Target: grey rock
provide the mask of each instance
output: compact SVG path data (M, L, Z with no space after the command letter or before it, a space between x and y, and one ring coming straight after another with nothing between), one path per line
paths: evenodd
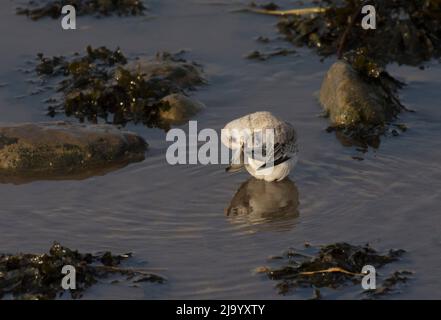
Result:
M161 103L167 103L169 106L169 108L160 111L160 116L162 120L166 123L176 125L183 124L189 120L199 112L205 108L204 104L194 99L192 99L182 94L171 94L161 99Z
M370 126L383 125L394 117L397 112L388 93L379 85L372 84L363 79L349 64L343 61L339 61L333 64L325 76L320 91L320 102L331 121L334 126L345 127L356 127L359 125L365 125Z
M128 69L132 71L137 72L143 75L145 79L151 79L157 77L169 80L175 85L181 89L190 88L204 83L205 82L203 78L201 68L194 63L178 59L169 54L159 54L153 59L147 59L143 58L135 61L128 64Z

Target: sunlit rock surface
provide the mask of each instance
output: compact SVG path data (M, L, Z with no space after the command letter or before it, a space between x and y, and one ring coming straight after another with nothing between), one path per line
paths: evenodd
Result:
M50 122L46 123L28 123L4 125L0 126L0 182L7 182L8 180L41 178L48 179L73 175L94 175L94 171L101 172L116 167L125 165L129 163L143 160L147 145L145 141L136 134L119 130L116 126L106 125L93 125L75 124L64 122Z
M320 101L325 111L328 115L333 125L342 126L356 126L361 124L374 125L382 125L393 116L393 112L389 110L384 93L377 89L375 86L371 86L359 76L355 70L347 63L342 61L339 61L331 66L323 81L320 92Z
M177 125L182 124L188 121L199 112L205 108L204 104L194 99L192 99L182 94L172 94L165 97L161 100L162 103L166 103L170 108L160 111L160 118L165 122L169 124L173 124Z

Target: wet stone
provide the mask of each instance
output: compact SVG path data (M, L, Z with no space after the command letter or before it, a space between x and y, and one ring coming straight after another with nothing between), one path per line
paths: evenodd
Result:
M177 125L185 123L194 116L198 113L205 108L204 104L194 99L192 99L180 93L178 93L165 96L160 102L168 106L167 108L163 108L160 112L160 116L163 121L168 124Z
M375 126L384 125L395 117L403 107L396 105L390 104L389 93L380 85L368 79L364 79L349 63L342 61L338 61L332 65L324 78L320 92L320 101L325 111L328 115L333 125L344 127L355 127L359 125Z
M153 59L140 58L128 64L127 68L132 71L142 75L146 79L159 78L167 80L171 82L180 88L189 89L193 88L206 82L205 81L202 75L202 67L198 64L194 62L189 62L184 59L179 57L179 53L174 55L167 52L158 53Z
M84 55L76 54L70 58L61 56L49 57L39 54L36 72L43 81L52 81L57 88L57 92L48 101L48 115L53 117L60 113L78 118L82 122L86 121L96 123L102 118L107 123L124 125L129 122L141 123L149 127L157 127L167 129L169 125L169 119L163 119L161 115L168 115L167 111L170 106L162 98L175 94L185 95L187 91L191 90L204 83L201 66L169 53L161 53L152 58L141 58L130 62L118 48L114 51L101 47L95 49L89 46Z
M406 109L400 102L398 96L398 91L403 85L377 66L373 67L368 63L357 65L355 61L340 60L333 64L326 74L321 86L319 99L326 115L330 118L331 126L327 131L336 131L339 139L345 145L357 145L361 147L371 146L377 148L380 142L380 136L386 133L388 126L399 114Z
M98 168L101 170L143 160L148 145L141 137L131 132L123 131L112 125L94 125L76 124L65 122L49 122L45 123L27 123L6 125L0 126L0 181L4 182L12 179L44 177L48 179L52 177L66 177Z

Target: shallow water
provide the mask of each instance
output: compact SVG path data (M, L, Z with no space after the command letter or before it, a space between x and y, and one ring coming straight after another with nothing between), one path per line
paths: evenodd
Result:
M194 96L206 104L208 108L196 118L199 128L221 129L229 120L254 111L269 110L293 124L298 131L301 153L298 165L279 199L256 196L257 187L245 187L256 209L287 206L285 201L298 197L283 214L265 215L254 209L254 216L227 217L224 212L239 189L250 177L245 173L232 175L225 173L222 165L168 165L165 156L167 145L164 132L139 126L128 126L144 137L151 146L145 161L114 172L80 181L40 181L22 185L0 184L0 252L45 252L54 240L86 252L105 250L116 252L134 251L133 265L154 269L169 279L165 285L145 284L137 288L121 285L98 285L86 292L85 298L248 298L308 298L313 293L305 289L286 297L279 296L274 288L275 283L253 272L254 268L267 264L266 257L279 254L288 247L302 247L305 241L315 244L327 244L339 241L361 244L368 242L378 249L401 248L409 251L402 260L379 271L385 275L396 269L415 270L415 276L402 293L391 298L441 298L441 215L441 107L441 66L431 62L425 70L391 65L390 72L408 83L401 96L404 104L417 112L403 114L398 122L407 124L409 130L398 137L384 138L379 149L361 155L355 148L343 147L333 134L325 132L328 122L322 117L315 96L324 74L334 60L328 59L323 62L308 49L299 49L298 54L259 62L243 59L251 50L290 45L283 42L263 44L254 41L260 35L276 38L274 17L232 12L240 2L191 1L163 0L151 2L151 11L146 17L97 19L86 17L77 18L77 31L62 31L57 20L46 19L36 22L14 15L15 2L5 1L0 6L1 60L0 71L0 104L1 122L38 121L46 120L42 95L29 95L34 88L25 80L31 76L18 71L40 51L48 55L61 55L83 50L87 45L119 47L128 55L152 55L158 51L189 49L185 57L203 64L209 84L194 92ZM359 287L340 291L324 291L327 298L361 298ZM247 206L238 195L233 205ZM363 156L363 161L354 160L351 156Z

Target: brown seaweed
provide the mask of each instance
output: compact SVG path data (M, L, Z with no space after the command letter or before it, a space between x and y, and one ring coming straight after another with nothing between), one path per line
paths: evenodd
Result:
M160 100L173 93L184 93L184 89L189 89L187 84L182 81L186 74L197 68L174 55L167 53L157 54L156 62L164 64L164 68L157 67L157 71L147 76L140 70L128 67L128 60L119 49L111 50L101 47L95 49L89 46L84 55L76 54L71 58L60 56L46 57L42 54L38 55L35 70L39 76L47 81L54 78L57 82L57 91L63 95L56 94L48 100L48 115L53 117L60 113L76 117L82 122L86 121L97 123L100 118L109 123L124 125L128 122L141 123L150 127L160 127L166 129L167 125L162 123L160 116L160 111L169 109L169 105ZM200 75L195 70L192 83L202 83L202 79L196 78ZM177 67L169 67L174 63Z
M146 9L146 7L142 0L48 0L40 1L31 0L23 7L18 7L16 13L19 15L25 15L34 20L38 20L45 17L50 17L55 19L60 17L64 5L73 5L76 9L76 14L79 16L85 15L106 16L114 14L121 16L134 16L143 15Z
M418 65L432 58L439 58L441 54L441 2L434 0L373 0L369 1L353 0L334 1L330 0L320 0L319 6L325 8L324 12L312 15L296 15L283 18L278 24L278 28L287 40L299 46L307 46L316 49L320 55L327 56L334 54L342 56L349 51L365 47L367 56L382 66L393 61L401 64ZM361 25L362 16L361 9L364 4L371 4L376 8L377 16L377 26L375 30L364 30Z
M100 254L80 253L76 250L72 250L55 242L50 249L48 254L0 254L0 299L5 298L41 300L54 299L66 292L70 292L71 297L74 299L80 298L84 291L99 281L112 275L122 275L135 282L149 281L150 282L162 283L166 280L158 275L138 270L120 267L121 263L130 257L132 254L114 255L110 252L105 252ZM76 290L64 291L61 285L62 278L65 276L61 271L64 265L70 265L74 267L76 272Z
M271 262L276 262L279 266L274 268L264 267L259 269L259 272L265 272L269 279L277 281L276 287L280 295L286 295L297 289L314 288L327 288L336 289L350 285L360 285L363 274L361 273L362 269L365 265L371 265L376 268L380 268L385 265L398 260L405 251L403 250L391 250L386 253L380 253L368 245L362 246L357 246L346 243L337 243L324 246L319 249L309 247L308 251L315 251L314 254L307 254L290 249L281 256L271 258ZM314 295L321 297L320 291ZM387 285L386 281L383 285Z

